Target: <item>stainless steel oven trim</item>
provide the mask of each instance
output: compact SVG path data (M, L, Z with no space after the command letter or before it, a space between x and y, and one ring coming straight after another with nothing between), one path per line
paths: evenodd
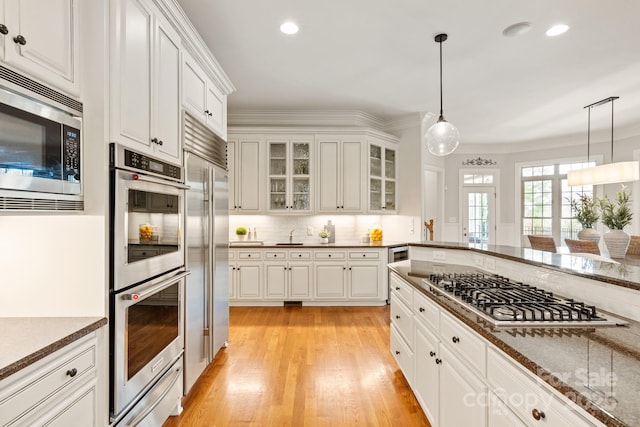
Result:
M110 325L114 328L112 345L113 355L112 365L113 373L112 395L113 401L112 415L116 417L141 396L147 389L183 351L184 345L184 326L183 322L184 310L183 306L184 296L184 287L185 277L191 272L183 271L176 274L166 275L145 283L134 288L135 292L146 293L146 296L135 300L126 298L125 293L113 294L114 314L115 318ZM125 329L127 308L139 303L151 295L148 291L154 288L154 293L169 287L178 283L178 336L157 355L148 362L146 366L134 375L131 379L127 380L126 362L128 355L125 346Z
M113 266L112 289L118 291L161 274L184 266L184 236L182 231L184 227L184 201L185 193L184 189L178 188L172 183L158 183L134 179L134 173L121 170L114 170L115 176L114 180L115 190L113 212L113 228L112 232L113 240L112 258ZM127 259L127 253L129 244L127 232L128 228L128 218L125 214L128 202L127 191L131 189L179 196L178 233L178 251L163 254L141 261L129 263Z

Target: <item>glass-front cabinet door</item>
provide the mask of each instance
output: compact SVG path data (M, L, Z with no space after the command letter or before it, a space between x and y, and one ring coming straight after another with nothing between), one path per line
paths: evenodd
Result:
M286 140L284 141L269 141L269 200L268 204L270 212L311 212L311 160L310 156L311 150L311 141Z
M396 210L396 153L395 149L384 147L381 143L380 145L369 143L369 212L392 212Z

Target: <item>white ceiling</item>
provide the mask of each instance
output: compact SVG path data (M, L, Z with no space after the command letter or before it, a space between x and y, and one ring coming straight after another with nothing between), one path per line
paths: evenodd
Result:
M413 113L439 113L438 63L439 51L433 36L441 31L450 37L443 45L444 117L460 129L461 143L512 143L587 134L587 113L582 107L609 96L621 96L615 103L616 138L633 131L640 125L640 0L440 0L322 0L177 0L181 5L237 89L229 98L229 111L233 113L258 110L355 110L367 112L385 120ZM592 131L600 130L610 137L611 114L610 105L591 110ZM528 33L515 37L504 37L501 31L509 25L527 20L534 25ZM570 25L570 31L553 39L544 35L546 29L559 21ZM279 24L289 19L298 23L301 31L293 37L280 33Z

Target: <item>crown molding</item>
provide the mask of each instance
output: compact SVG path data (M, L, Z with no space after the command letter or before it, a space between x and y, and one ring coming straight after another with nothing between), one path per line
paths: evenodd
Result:
M346 111L316 110L286 110L271 109L267 110L250 110L230 111L228 114L228 126L350 126L371 128L380 130L384 130L384 123L376 117L366 112L354 110Z
M234 86L227 75L189 19L182 8L176 0L154 0L154 2L170 22L180 34L183 47L187 49L192 56L203 65L205 71L220 90L226 95L228 95L236 90Z

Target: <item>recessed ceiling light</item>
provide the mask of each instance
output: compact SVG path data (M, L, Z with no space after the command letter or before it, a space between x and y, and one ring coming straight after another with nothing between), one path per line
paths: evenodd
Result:
M565 24L558 24L551 27L546 31L546 35L550 37L551 37L563 34L569 30L569 26Z
M299 31L299 27L294 23L289 21L284 23L280 26L280 30L282 33L290 35L295 34Z
M505 28L502 32L503 36L508 37L512 37L521 35L526 33L530 31L533 25L529 22L520 22L509 26Z

